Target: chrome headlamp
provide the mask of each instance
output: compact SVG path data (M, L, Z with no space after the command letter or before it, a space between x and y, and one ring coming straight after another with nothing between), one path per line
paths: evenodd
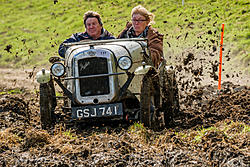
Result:
M54 63L51 67L51 72L54 76L59 77L63 76L65 73L65 66L61 63Z
M126 56L123 56L119 58L118 63L119 68L123 70L129 70L131 68L132 64L132 59L131 58Z

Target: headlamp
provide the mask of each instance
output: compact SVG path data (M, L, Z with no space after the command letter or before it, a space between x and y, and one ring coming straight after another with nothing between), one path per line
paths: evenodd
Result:
M54 63L51 67L51 72L54 76L59 77L63 76L65 73L65 66L61 63Z
M120 57L118 61L118 65L120 69L125 70L129 70L131 68L132 64L132 59L130 57L124 56L122 57Z

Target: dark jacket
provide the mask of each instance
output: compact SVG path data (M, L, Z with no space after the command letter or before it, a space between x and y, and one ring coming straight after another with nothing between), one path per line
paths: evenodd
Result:
M119 34L118 38L147 38L148 40L148 48L149 48L153 63L155 67L158 67L159 64L163 58L163 35L161 34L154 28L150 25L146 27L144 31L138 36L136 36L132 26L132 23L127 23L126 28Z
M60 56L64 58L65 57L65 53L68 48L62 44L66 43L70 43L77 42L88 39L89 40L93 40L92 37L87 34L87 32L80 32L78 33L72 34L72 36L64 41L59 47L59 48L58 52ZM104 40L111 39L115 39L115 37L110 33L106 30L103 27L102 32L101 36L96 40Z

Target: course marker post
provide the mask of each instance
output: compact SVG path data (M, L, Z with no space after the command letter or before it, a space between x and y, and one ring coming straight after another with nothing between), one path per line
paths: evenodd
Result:
M222 89L221 88L221 80L222 66L222 57L223 43L224 28L224 24L222 24L221 32L221 36L220 49L219 65L219 73L218 86L218 90Z

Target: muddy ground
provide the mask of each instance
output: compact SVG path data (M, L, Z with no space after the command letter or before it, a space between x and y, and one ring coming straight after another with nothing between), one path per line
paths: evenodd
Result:
M39 114L39 96L37 91L38 85L34 80L33 69L25 70L1 69L1 73L0 98L0 166L85 166L194 166L250 166L249 145L249 113L250 109L249 100L250 90L246 83L241 85L230 82L223 82L222 91L217 92L217 85L211 84L202 84L196 85L183 80L179 77L179 82L181 105L181 114L176 116L174 120L169 127L159 131L153 131L143 127L139 124L124 125L118 124L111 125L85 126L80 125L68 127L62 124L57 124L54 129L46 131L41 129Z

